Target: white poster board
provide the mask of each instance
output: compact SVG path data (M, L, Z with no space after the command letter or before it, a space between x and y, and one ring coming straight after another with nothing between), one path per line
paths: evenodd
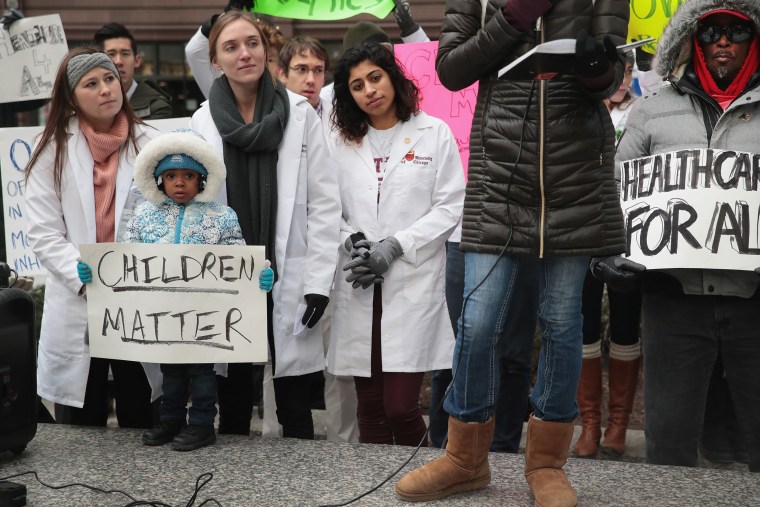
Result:
M80 244L81 259L92 268L93 280L87 287L88 325L90 352L93 357L160 363L221 363L244 362L265 363L267 359L267 330L266 293L258 287L259 273L265 264L264 246L193 245L123 243Z
M22 18L11 25L9 33L0 27L0 65L2 69L2 79L0 79L0 103L12 102L50 98L56 73L61 61L69 50L59 14Z
M32 152L35 138L42 132L43 127L0 128L0 181L2 182L3 202L2 218L4 222L7 263L21 276L45 275L45 270L28 245L26 215L24 200L24 170ZM148 121L149 125L164 133L180 128L189 126L190 118L183 117Z
M621 162L621 203L625 219L629 258L644 265L649 269L683 268L753 270L760 264L760 195L758 188L760 177L760 154L708 149L683 150Z

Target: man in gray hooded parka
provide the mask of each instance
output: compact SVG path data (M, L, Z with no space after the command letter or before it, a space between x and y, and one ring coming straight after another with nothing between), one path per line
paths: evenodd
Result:
M760 472L760 338L760 279L751 271L716 269L676 269L645 272L643 276L642 337L644 356L645 431L647 443L647 461L656 464L695 466L709 380L719 351L721 355L741 430L746 440L750 471ZM760 153L760 58L759 49L760 3L755 0L691 0L682 4L670 21L659 42L655 62L656 70L669 81L668 85L640 99L630 115L616 154L616 167L623 161L677 150L708 148ZM613 283L621 277L633 276L620 257L592 260L600 277Z

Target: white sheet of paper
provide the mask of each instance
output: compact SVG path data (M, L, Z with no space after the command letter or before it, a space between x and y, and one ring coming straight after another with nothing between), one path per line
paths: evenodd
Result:
M306 310L307 306L306 304L300 303L297 309L296 315L296 319L294 323L294 335L297 336L303 333L303 332L306 327L302 322L303 316Z

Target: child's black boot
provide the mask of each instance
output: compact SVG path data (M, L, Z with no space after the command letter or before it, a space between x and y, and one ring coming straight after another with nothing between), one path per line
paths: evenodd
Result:
M185 427L171 442L172 449L180 451L190 451L213 444L216 440L215 430L213 426L191 425Z
M175 422L161 422L160 425L153 428L143 434L142 439L143 444L153 446L163 445L172 441L176 435L180 433L185 424L182 420Z

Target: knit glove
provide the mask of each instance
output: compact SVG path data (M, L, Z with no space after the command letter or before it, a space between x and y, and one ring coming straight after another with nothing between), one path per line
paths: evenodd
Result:
M361 248L366 243L369 248L368 256L364 257L359 257L344 266L343 270L350 270L360 272L365 272L365 266L370 271L376 275L382 275L389 267L393 260L404 253L396 237L390 236L378 243L372 244L365 240L357 243L356 248Z
M0 19L0 23L1 22L5 31L9 31L12 24L16 21L25 17L23 13L16 9L9 9L5 11Z
M271 263L269 260L265 260L265 267L260 271L259 280L259 288L266 292L271 292L274 280L274 272L271 268Z
M86 284L92 282L92 272L90 267L86 263L79 261L77 264L77 271L79 279L81 283Z
M329 297L318 294L307 294L304 296L307 306L302 319L302 324L307 326L308 328L312 328L321 318L329 302Z
M393 0L395 6L392 11L399 27L401 37L405 37L410 35L420 29L420 25L413 19L408 0Z
M603 40L603 44L597 41L583 29L578 35L576 39L575 62L576 71L577 75L588 80L600 79L609 74L612 79L613 64L618 61L618 54L616 46L607 35Z
M642 275L646 270L645 266L630 260L626 259L621 256L610 256L608 257L596 257L591 259L589 266L592 275L597 279L607 284L608 288L618 292L628 292L635 288Z
M508 23L518 31L526 31L530 29L539 17L540 17L552 7L557 0L506 0L506 3L502 6L502 10L504 17Z

